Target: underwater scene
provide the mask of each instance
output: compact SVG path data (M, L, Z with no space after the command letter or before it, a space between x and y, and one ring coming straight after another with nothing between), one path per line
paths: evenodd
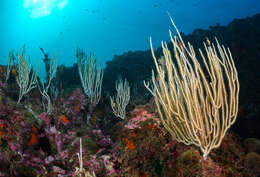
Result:
M260 177L260 0L145 0L139 1L97 0L0 0L0 177Z

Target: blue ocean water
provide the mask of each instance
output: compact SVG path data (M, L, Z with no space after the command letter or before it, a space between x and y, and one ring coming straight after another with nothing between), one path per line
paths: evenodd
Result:
M109 0L22 0L18 1L14 0L0 0L0 64L7 64L8 52L12 50L18 51L25 44L27 49L27 53L31 58L32 64L37 64L43 57L38 47L44 48L51 56L58 54L58 58L59 64L71 65L76 62L75 53L77 47L85 48L86 51L95 53L103 64L107 61L112 59L115 54L119 54L131 50L145 50L149 49L149 37L152 36L155 48L159 46L161 40L169 40L168 34L168 30L171 26L170 21L166 12L169 12L180 30L187 34L198 28L206 29L211 25L218 23L224 25L236 18L243 18L260 12L260 0L196 0L192 1L188 0L144 0L140 1L134 0L129 1Z

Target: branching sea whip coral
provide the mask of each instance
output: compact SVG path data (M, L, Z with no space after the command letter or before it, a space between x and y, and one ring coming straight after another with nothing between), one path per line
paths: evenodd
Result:
M220 146L222 140L226 132L235 121L237 116L238 108L239 83L237 73L230 50L219 44L218 41L216 47L208 39L205 45L206 57L200 49L199 51L207 72L205 73L196 57L195 51L190 43L186 46L181 36L172 19L171 20L173 25L178 33L178 37L172 37L171 32L170 35L173 46L176 61L176 65L173 61L170 50L165 42L162 42L163 56L159 64L155 56L152 45L152 41L150 41L153 57L158 75L156 76L152 72L152 78L153 88L149 88L149 84L145 83L146 88L151 92L154 97L163 125L177 141L181 142L187 145L193 144L199 147L203 153L204 160L211 150Z

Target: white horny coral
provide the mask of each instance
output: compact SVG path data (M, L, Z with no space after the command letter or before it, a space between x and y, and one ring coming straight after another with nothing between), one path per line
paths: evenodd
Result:
M18 56L17 71L17 75L16 80L19 87L20 88L19 93L19 98L17 102L17 104L19 104L23 96L37 86L37 78L36 73L28 63L27 63L25 55L25 48L24 46L21 56L19 53Z
M171 17L172 23L178 33L178 37L170 35L176 62L173 59L166 43L162 41L163 56L161 64L157 61L154 53L151 40L150 41L152 53L156 68L157 76L152 71L152 78L153 88L150 88L148 83L145 83L146 88L151 92L154 97L160 116L162 122L164 126L176 140L187 145L193 144L199 147L203 153L204 160L212 149L219 147L226 132L235 121L237 117L238 107L239 83L237 73L230 50L219 44L218 41L216 47L207 38L207 44L203 43L206 54L199 50L205 68L205 72L202 68L197 58L193 47L189 42L186 46Z

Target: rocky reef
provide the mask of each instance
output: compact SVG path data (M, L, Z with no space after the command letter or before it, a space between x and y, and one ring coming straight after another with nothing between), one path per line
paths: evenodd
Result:
M149 80L154 66L151 51L135 51L127 52L120 56L115 56L112 61L107 62L104 74L103 91L100 101L94 110L89 111L89 99L82 91L80 87L80 80L77 74L77 64L71 67L59 66L55 77L60 93L52 104L53 108L51 114L47 114L42 104L41 95L37 88L32 89L29 95L24 97L20 105L16 103L19 90L15 78L17 74L14 67L11 72L10 79L5 83L6 66L0 66L0 177L66 177L73 176L124 177L205 177L260 177L260 134L259 130L260 110L260 14L257 15L243 19L236 19L226 26L217 25L205 30L196 29L192 34L186 35L182 34L185 41L190 41L197 48L202 48L202 43L207 38L213 42L215 36L231 50L238 71L241 88L238 117L237 121L231 129L225 136L219 148L213 150L205 161L198 147L192 146L187 146L174 140L162 124L153 99L143 85L143 80ZM114 116L110 106L109 96L114 90L114 84L119 74L131 84L131 99L126 111L126 117L123 121ZM162 55L162 49L156 49L156 56Z

